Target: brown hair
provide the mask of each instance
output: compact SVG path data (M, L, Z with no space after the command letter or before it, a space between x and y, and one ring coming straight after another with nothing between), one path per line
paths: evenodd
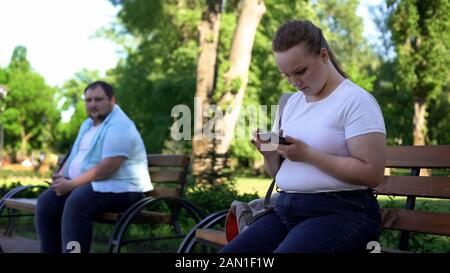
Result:
M339 63L332 52L325 38L322 33L322 30L307 20L288 20L277 30L272 41L272 50L275 52L284 52L302 42L304 42L311 52L317 55L319 54L322 48L326 48L328 52L331 61L336 69L344 78L348 78L348 76L340 67Z
M101 87L107 96L110 101L112 97L115 97L114 90L114 89L111 85L104 81L97 81L90 83L84 90L84 94L86 93L88 89L94 89L98 87Z

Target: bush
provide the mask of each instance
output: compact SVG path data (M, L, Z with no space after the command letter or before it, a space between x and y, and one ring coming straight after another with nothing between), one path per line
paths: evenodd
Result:
M207 186L189 188L187 191L186 196L189 199L195 204L207 215L221 210L228 209L234 200L238 200L246 202L260 198L256 193L250 194L247 193L243 194L239 194L235 187L233 183L228 183L224 184L205 185Z
M39 196L39 195L43 190L43 188L34 188L27 190L19 193L19 194L15 196L16 198L20 197L21 198L35 198ZM13 182L9 184L4 184L0 186L0 198L5 194L12 190L13 189L20 186L25 186L20 182Z

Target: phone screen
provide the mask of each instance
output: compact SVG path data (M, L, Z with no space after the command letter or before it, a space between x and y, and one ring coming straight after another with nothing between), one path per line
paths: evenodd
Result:
M259 138L264 141L275 140L273 139L278 139L278 144L287 145L288 145L292 143L287 142L286 138L282 136L279 136L277 133L273 132L260 132L262 133L258 133Z

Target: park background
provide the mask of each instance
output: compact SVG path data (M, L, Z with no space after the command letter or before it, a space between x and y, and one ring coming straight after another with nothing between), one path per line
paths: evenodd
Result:
M351 79L372 94L380 104L385 119L388 145L430 145L450 143L450 0L389 0L381 1L335 0L321 1L241 0L206 1L192 0L137 0L133 1L107 0L101 1L113 9L114 15L109 23L98 28L91 36L97 40L107 41L117 49L116 61L111 68L100 71L87 65L60 83L40 73L28 57L28 44L16 44L7 64L0 65L0 186L3 193L20 184L38 184L52 173L58 156L66 153L75 138L81 123L86 117L82 93L87 84L100 78L115 85L118 103L135 123L143 138L148 153L181 154L191 155L192 161L186 195L208 213L228 207L233 199L248 200L263 195L270 181L264 171L262 158L246 139L227 141L176 141L171 138L171 128L175 120L171 115L172 108L179 104L187 105L193 113L195 97L200 98L203 106L216 105L223 109L230 105L234 111L217 120L218 127L224 124L233 129L237 123L239 108L251 105L276 105L281 93L294 91L278 73L271 50L271 39L276 29L287 19L307 19L321 27L332 49ZM425 252L450 252L450 242L448 238L427 235L414 237L412 249ZM59 23L54 20L48 30L50 36L61 35L59 48L65 54L40 56L50 61L58 59L63 70L65 56L89 55L89 48L71 51L64 48L64 37L59 31L75 36L77 30L51 29ZM417 204L427 210L450 210L449 202L424 199ZM79 10L74 18L80 25L89 23L96 13L89 13L89 2L82 2L87 6L85 15ZM33 21L15 14L20 19L0 28L11 29L20 22L31 28ZM390 233L382 237L382 245L394 242L398 234ZM377 30L368 34L363 27L370 20ZM380 199L380 204L400 202L401 198ZM432 174L449 175L447 170L437 170ZM58 14L58 5L54 5L51 13ZM95 62L104 62L94 56L89 58ZM363 4L366 12L358 11ZM223 132L232 135L233 131Z

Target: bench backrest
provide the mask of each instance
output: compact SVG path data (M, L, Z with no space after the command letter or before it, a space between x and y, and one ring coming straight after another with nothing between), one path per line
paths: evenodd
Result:
M187 176L190 159L188 156L182 155L173 155L151 154L147 156L148 161L150 177L154 187L153 191L147 193L148 196L171 196L178 197L182 196L186 185Z
M384 180L376 189L378 195L403 196L407 196L404 209L382 209L382 228L402 231L399 249L407 249L409 237L409 232L417 232L441 235L450 236L450 213L432 212L419 211L415 210L416 197L446 199L450 199L450 177L446 176L419 176L421 168L432 169L446 169L450 168L450 145L440 145L430 146L413 146L387 147L386 168L405 168L410 169L410 174L406 176L385 176Z
M148 154L147 157L150 176L154 189L154 190L145 194L149 196L163 196L178 197L182 196L186 185L187 176L190 159L187 155L183 155ZM58 159L58 165L61 166L64 162L66 156L60 156Z

